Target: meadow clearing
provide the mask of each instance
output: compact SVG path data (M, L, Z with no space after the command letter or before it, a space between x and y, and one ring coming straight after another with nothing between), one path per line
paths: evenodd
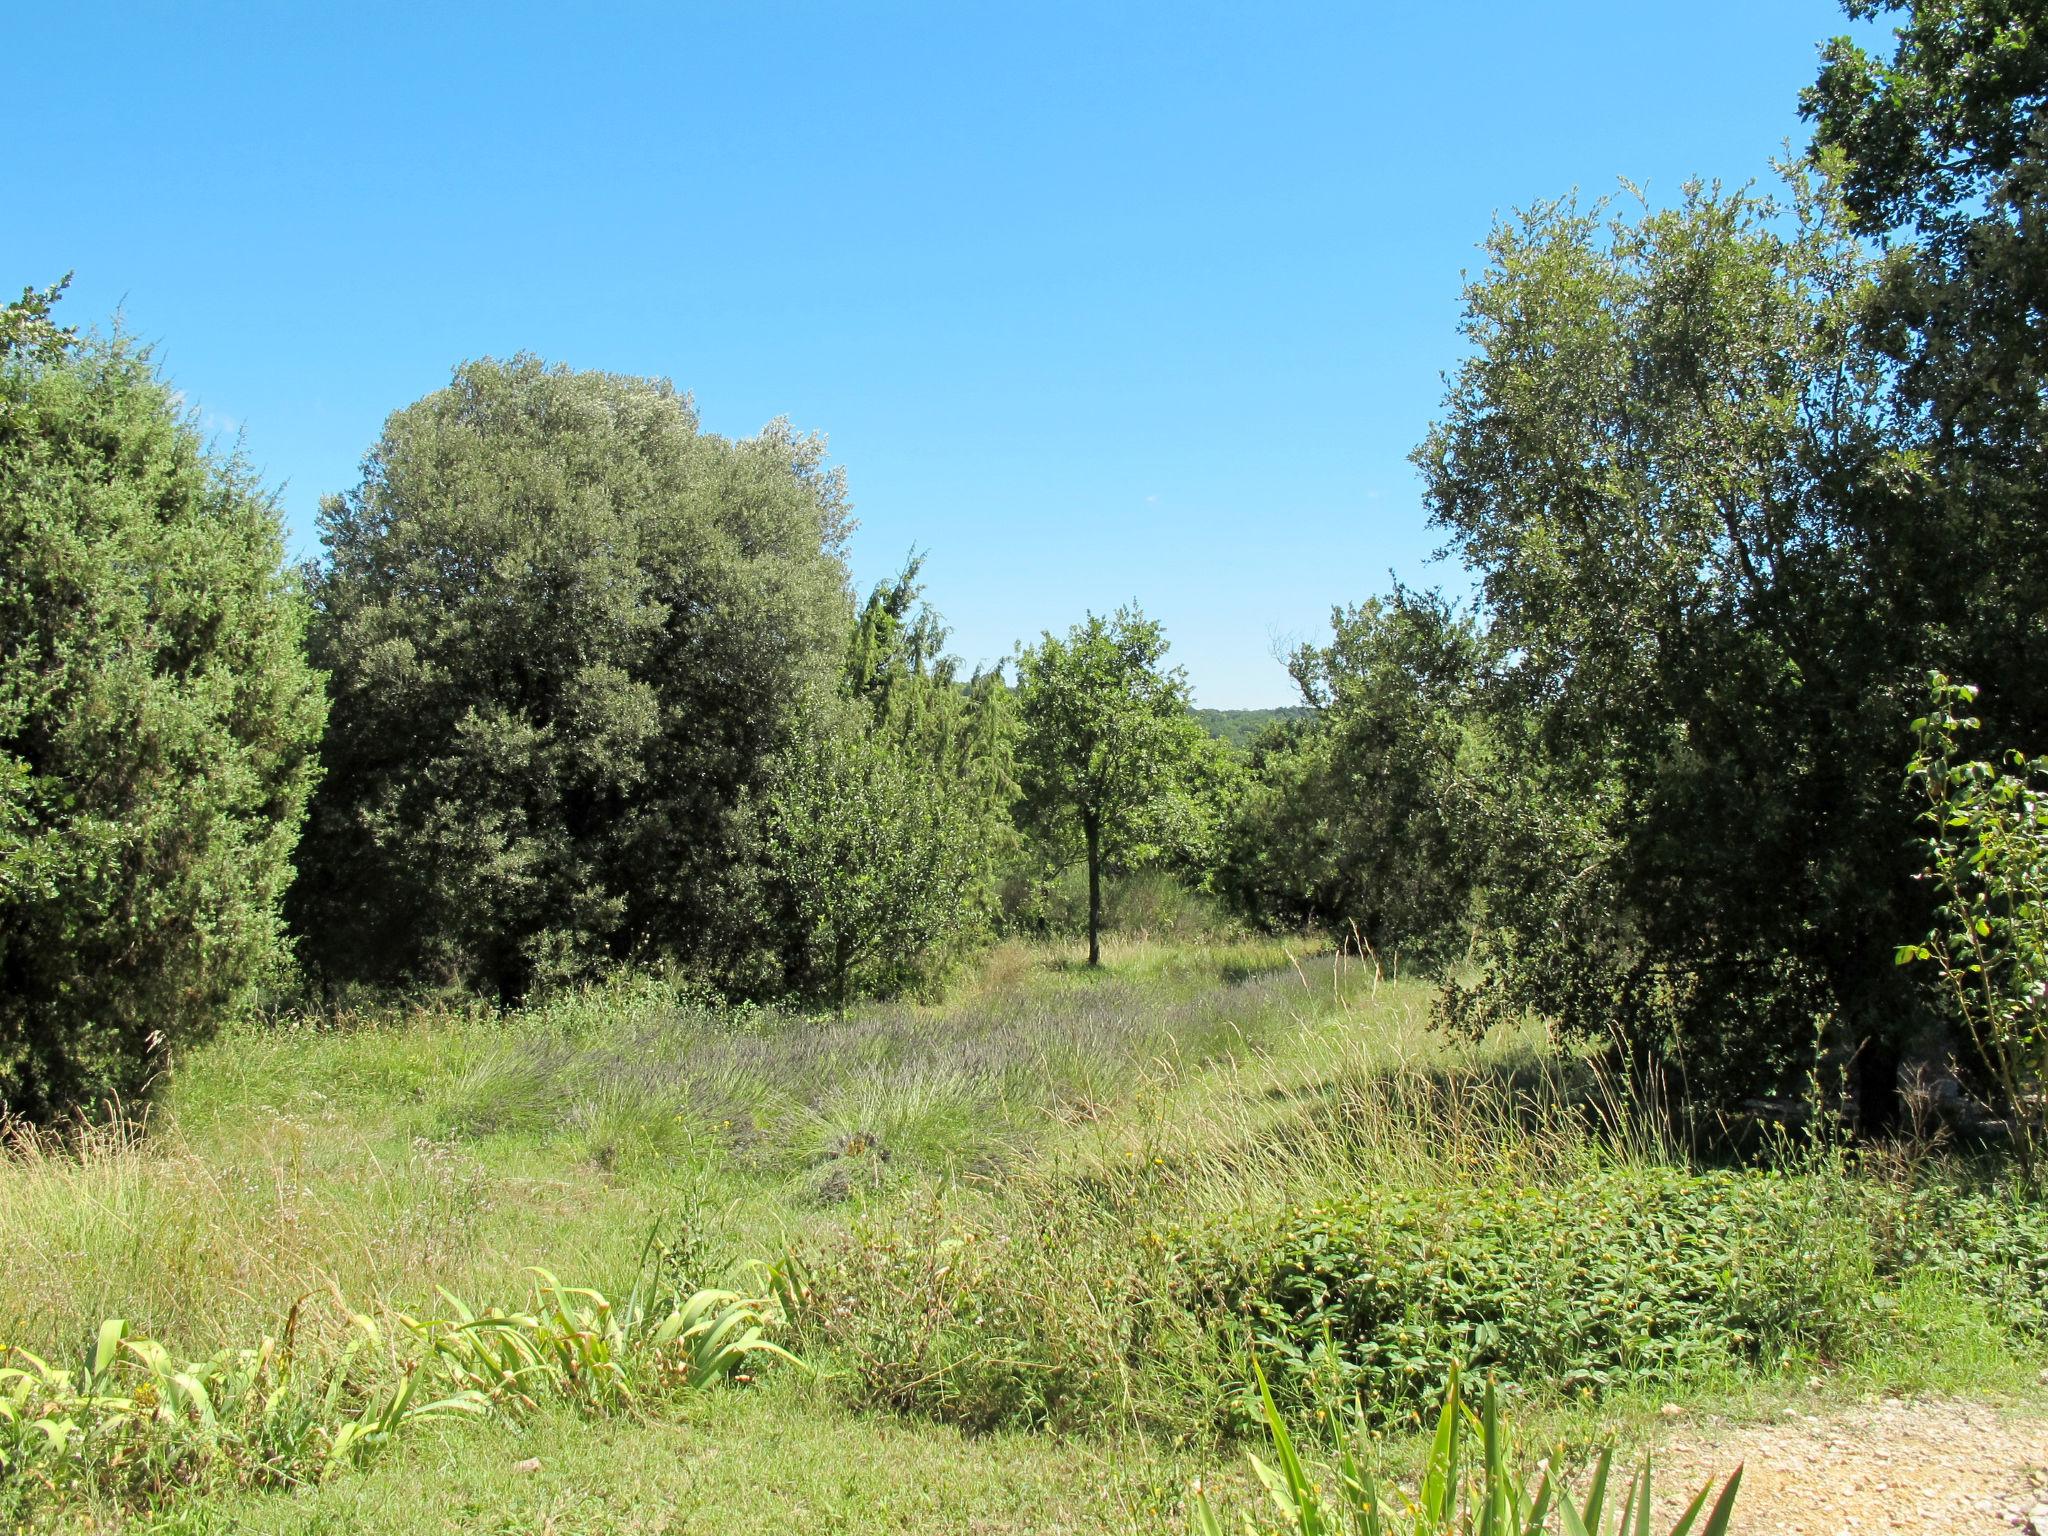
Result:
M182 1061L143 1128L20 1134L0 1189L0 1279L9 1348L68 1363L108 1317L192 1362L290 1331L329 1420L357 1417L420 1351L396 1318L529 1305L533 1266L610 1298L723 1285L759 1300L766 1334L805 1364L758 1355L715 1390L499 1394L490 1410L421 1416L339 1465L284 1455L243 1416L203 1445L135 1435L0 1481L18 1528L210 1531L1187 1530L1196 1479L1231 1522L1264 1503L1244 1467L1257 1428L1246 1392L1253 1350L1307 1441L1363 1404L1362 1441L1395 1477L1410 1469L1447 1364L1496 1379L1529 1444L1635 1441L1675 1402L1753 1416L1800 1404L1926 1389L2024 1405L2037 1393L2048 1223L1962 1157L1785 1138L1743 1167L1690 1161L1616 1095L1593 1054L1558 1051L1534 1024L1462 1040L1431 1026L1432 987L1267 939L1113 943L1096 973L1061 946L1001 945L937 1004L867 1004L838 1019L720 1007L660 982L622 980L504 1016L482 1007L279 1021L232 1031Z

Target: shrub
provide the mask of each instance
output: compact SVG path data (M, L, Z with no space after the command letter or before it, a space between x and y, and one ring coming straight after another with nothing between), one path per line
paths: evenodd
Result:
M304 606L284 569L280 513L239 460L213 456L147 355L119 341L80 344L59 340L0 356L0 1112L37 1116L143 1089L171 1049L200 1038L244 999L282 956L279 907L313 772L325 704L302 650Z
M1593 1397L1630 1385L1671 1382L1721 1366L1843 1344L1861 1308L1868 1272L1867 1239L1853 1212L1832 1210L1818 1182L1779 1175L1629 1169L1599 1172L1547 1187L1458 1187L1349 1198L1274 1215L1238 1216L1161 1237L1178 1261L1175 1295L1221 1336L1254 1345L1272 1365L1282 1397L1355 1396L1381 1421L1409 1418L1444 1391L1454 1365L1494 1373L1507 1383Z
M799 964L792 968L843 1013L857 991L890 991L922 979L954 957L979 928L981 875L974 843L980 827L950 786L909 753L878 734L822 723L812 736L784 754L766 799L767 860L792 913Z
M1938 1187L1920 1190L1902 1202L1893 1225L1901 1240L1884 1258L1885 1272L1902 1274L1918 1268L1940 1274L1965 1294L1982 1298L2005 1326L2024 1337L2048 1336L2048 1209L2014 1189L1955 1189Z

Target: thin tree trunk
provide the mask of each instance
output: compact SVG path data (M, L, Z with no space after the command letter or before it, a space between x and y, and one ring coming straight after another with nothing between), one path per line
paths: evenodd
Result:
M1087 849L1089 896L1089 966L1096 967L1100 964L1099 936L1101 909L1100 872L1100 821L1094 816L1084 818Z

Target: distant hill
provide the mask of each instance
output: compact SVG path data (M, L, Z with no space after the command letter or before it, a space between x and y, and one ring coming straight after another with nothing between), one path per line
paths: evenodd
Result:
M1212 735L1240 748L1268 726L1279 722L1303 717L1313 712L1306 706L1283 706L1263 709L1196 709L1192 712L1201 725Z

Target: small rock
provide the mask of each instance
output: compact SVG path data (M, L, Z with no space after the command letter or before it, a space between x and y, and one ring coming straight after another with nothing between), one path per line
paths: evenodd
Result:
M530 1457L514 1464L512 1470L517 1473L537 1473L541 1468L541 1460L536 1457Z

